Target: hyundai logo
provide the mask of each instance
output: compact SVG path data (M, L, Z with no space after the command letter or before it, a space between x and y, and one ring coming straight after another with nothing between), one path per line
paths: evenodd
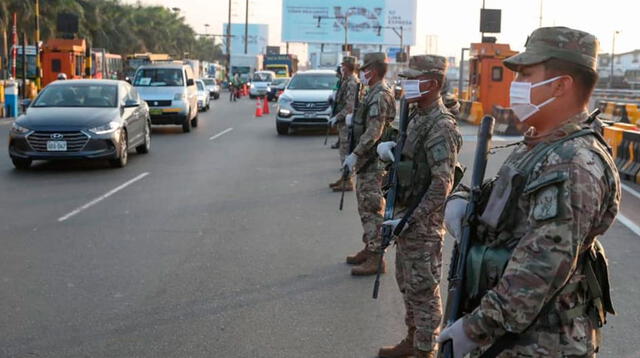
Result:
M313 106L313 104L311 103L309 103L305 106L308 108L312 108Z
M158 106L158 102L156 101L154 101L153 104L154 106Z
M50 135L50 138L54 140L60 140L64 138L63 134L57 133L55 133Z

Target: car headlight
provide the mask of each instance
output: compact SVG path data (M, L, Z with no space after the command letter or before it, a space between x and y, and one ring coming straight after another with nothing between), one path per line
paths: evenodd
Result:
M250 88L255 88L255 86L252 82L250 85Z
M266 90L267 92L271 92L271 87L267 87Z
M23 127L19 125L14 122L12 126L11 131L16 134L26 134L30 132L31 132L31 130L27 128Z
M119 122L115 121L111 121L111 122L101 126L89 129L89 131L95 134L99 135L112 133L114 132L120 128L120 126Z
M291 115L291 111L288 109L280 109L279 112L279 116L283 117L287 117Z
M185 93L178 93L174 95L174 100L178 100L178 101L182 100L182 101L186 100L186 96Z

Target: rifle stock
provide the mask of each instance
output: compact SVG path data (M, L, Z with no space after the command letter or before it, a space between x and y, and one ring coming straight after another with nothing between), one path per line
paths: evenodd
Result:
M394 156L395 160L389 173L389 190L386 197L386 204L383 219L384 221L393 219L395 208L395 203L397 192L397 173L398 165L400 161L406 137L406 132L409 120L409 104L403 96L400 102L400 120L399 127L400 131L394 152ZM388 225L381 226L381 235L382 239L378 264L378 267L374 284L372 299L377 299L379 291L380 279L384 253L386 249L390 244L394 235L394 230Z
M462 307L464 295L464 281L467 257L478 214L477 209L480 201L481 189L484 179L489 151L489 147L493 131L495 118L486 115L482 120L478 135L471 184L471 191L469 201L467 205L464 218L462 224L462 231L460 239L454 246L448 277L449 285L445 314L444 318L445 326L449 326L462 316ZM449 340L442 343L439 352L439 358L454 358L453 351L452 341Z

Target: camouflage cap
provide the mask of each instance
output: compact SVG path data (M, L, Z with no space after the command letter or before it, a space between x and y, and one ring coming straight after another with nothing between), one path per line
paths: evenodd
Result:
M525 51L521 53L504 60L504 65L510 69L516 71L521 66L525 66L539 64L553 58L562 60L586 67L596 71L597 67L597 55L599 48L599 42L595 36L585 32L565 27L546 27L537 29L529 36L525 45Z
M368 67L375 63L386 63L387 58L385 53L381 52L376 52L372 53L369 53L365 54L364 59L364 63L361 67L361 70L365 70Z
M346 64L355 67L357 63L357 58L353 56L344 56L342 62L342 64Z
M408 68L402 71L398 76L411 78L420 76L424 74L445 74L447 69L447 60L445 57L434 55L419 55L410 57Z

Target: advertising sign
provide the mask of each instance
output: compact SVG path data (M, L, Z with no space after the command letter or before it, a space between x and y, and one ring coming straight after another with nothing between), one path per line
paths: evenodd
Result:
M399 34L402 27L404 45L415 45L416 0L283 0L282 29L282 42L335 43L345 43L345 21L347 25L347 43L354 44L399 45L400 37L393 31L392 26Z
M268 32L269 26L266 24L248 24L248 34L247 55L252 55L263 54L266 50L268 43ZM231 30L231 53L234 54L244 54L245 24L243 23L231 23ZM226 35L227 33L227 24L224 23L222 33ZM223 45L223 51L226 51L226 47Z

